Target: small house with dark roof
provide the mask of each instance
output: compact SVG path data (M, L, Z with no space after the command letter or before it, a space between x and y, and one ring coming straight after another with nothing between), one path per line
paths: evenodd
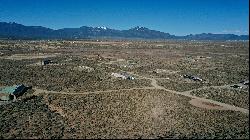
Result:
M18 97L23 95L27 90L33 88L30 86L31 87L27 87L22 84L21 85L17 85L5 87L1 87L0 90L0 100L14 100Z

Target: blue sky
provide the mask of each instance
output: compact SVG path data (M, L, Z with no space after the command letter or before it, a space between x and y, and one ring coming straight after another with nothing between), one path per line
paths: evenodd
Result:
M143 26L152 29L166 32L177 35L183 35L201 33L224 33L245 34L249 34L249 0L0 0L0 21L5 22L15 22L27 25L39 25L55 29L69 27L92 26L92 27L101 26L117 29L128 29L137 26Z

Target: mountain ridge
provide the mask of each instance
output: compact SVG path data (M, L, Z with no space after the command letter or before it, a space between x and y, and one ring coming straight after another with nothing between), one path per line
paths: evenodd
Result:
M222 34L203 33L199 34L191 34L183 36L178 36L163 32L149 29L149 28L137 26L126 30L120 30L108 28L103 26L99 27L94 27L82 26L78 28L68 28L56 29L56 30L41 26L27 26L14 22L0 22L0 37L5 38L17 38L23 39L21 38L40 39L74 39L97 38L127 38L134 39L132 38L139 39L137 38L146 39L174 39L197 40L249 40L249 35Z

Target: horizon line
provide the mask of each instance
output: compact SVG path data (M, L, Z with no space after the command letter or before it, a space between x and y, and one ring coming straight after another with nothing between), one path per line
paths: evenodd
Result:
M147 27L138 25L131 27L127 29L118 29L110 28L106 26L103 25L99 26L92 26L84 25L76 27L70 27L56 28L58 29L53 28L40 25L27 25L20 23L13 21L15 22L10 21L8 22L4 21L0 21L0 22L5 23L13 23L18 24L29 27L42 27L54 30L66 29L69 28L69 29L72 28L90 27L95 28L101 27L105 27L109 29L118 30L122 31L125 30L129 30L137 27L142 28L147 28L147 29L161 32L165 33L169 33L170 35L179 36L197 35L200 34L224 34L224 35L228 34L240 36L244 35L248 35L249 37L249 33L247 34L241 34L227 33L223 33L223 30L222 33L217 33L207 32L195 33L191 33L183 35L177 35L173 33L174 34L170 34L169 32L160 31L160 30L151 29Z

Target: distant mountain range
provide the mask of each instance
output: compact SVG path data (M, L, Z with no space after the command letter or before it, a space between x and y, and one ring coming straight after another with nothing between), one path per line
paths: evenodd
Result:
M66 28L55 30L48 28L40 26L26 26L13 22L8 23L6 22L0 22L0 38L19 39L79 39L102 38L117 38L140 39L175 39L198 40L249 40L249 35L222 34L217 34L205 33L192 35L192 34L184 36L178 36L172 35L168 33L158 31L149 29L144 27L139 27L139 26L132 28L128 30L120 30L112 29L105 27L91 27L83 26L79 28Z

